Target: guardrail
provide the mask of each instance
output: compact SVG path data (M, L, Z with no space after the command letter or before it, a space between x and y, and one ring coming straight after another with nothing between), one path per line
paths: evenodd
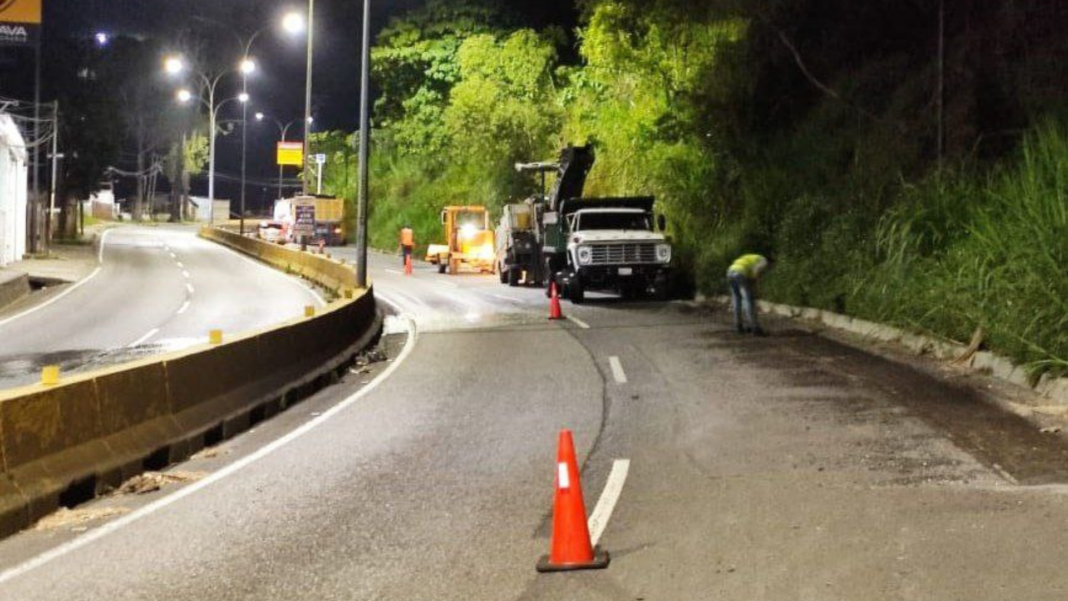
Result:
M232 337L217 345L208 344L96 372L69 376L56 386L37 385L0 392L0 536L17 531L62 506L71 506L115 487L129 477L183 460L207 445L213 445L277 413L340 377L356 354L376 338L381 326L372 290L357 289L351 269L329 259L208 228L201 235L262 260L281 269L299 273L336 292L339 298L311 316L294 319L278 326Z

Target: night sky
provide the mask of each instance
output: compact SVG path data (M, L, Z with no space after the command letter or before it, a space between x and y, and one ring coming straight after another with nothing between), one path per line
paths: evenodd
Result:
M306 8L304 0L45 0L46 41L55 36L87 38L98 32L173 40L178 31L195 25L199 34L227 47L235 32L245 34L279 21L288 10ZM357 0L316 0L316 51L313 108L316 129L354 129L358 120L359 52L362 3ZM289 39L275 27L262 34L253 49L260 69L249 84L253 102L249 112L262 111L284 122L302 116L304 87L304 38ZM554 24L570 30L575 26L574 0L502 0L503 6L516 12L522 22L538 28ZM249 178L267 181L277 175L273 160L273 146L278 134L275 125L251 123L249 131ZM425 0L372 0L372 28L376 34L391 18L423 4ZM219 138L217 169L224 174L239 174L240 136L233 134ZM0 75L0 95L32 98L32 81ZM15 53L5 48L0 51L0 69L26 61L27 52ZM264 186L249 186L250 199L269 196ZM234 187L218 182L220 196L235 196ZM236 40L232 42L234 57L240 54ZM225 28L211 22L227 23Z

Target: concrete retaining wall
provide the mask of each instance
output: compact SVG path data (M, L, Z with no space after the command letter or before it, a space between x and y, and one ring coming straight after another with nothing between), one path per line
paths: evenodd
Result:
M31 288L27 274L5 271L0 271L0 309L12 303L21 299L30 294Z
M943 340L885 325L828 311L762 301L757 301L759 311L785 317L818 322L828 327L853 333L869 339L901 344L919 355L930 355L945 361L957 360L966 352L966 345L958 342ZM1032 389L1053 405L1068 405L1068 378L1055 378L1045 375L1033 385L1025 369L1008 359L986 351L977 351L963 364L975 370L1014 384ZM729 305L730 297L720 296L715 298L716 302Z
M83 501L145 470L159 469L243 430L285 408L341 375L355 355L375 339L381 326L372 290L357 290L351 270L327 259L208 229L201 234L285 269L299 272L339 293L339 299L309 318L296 319L272 328L228 338L222 345L202 345L184 351L64 379L60 386L33 386L0 392L0 535L11 534L61 506Z

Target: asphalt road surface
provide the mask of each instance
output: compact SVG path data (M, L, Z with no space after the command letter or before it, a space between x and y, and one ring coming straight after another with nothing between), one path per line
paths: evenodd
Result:
M46 304L8 309L0 318L0 389L35 382L43 365L58 364L68 373L121 362L206 341L209 330L218 329L233 333L264 327L301 315L305 305L321 302L302 282L212 243L197 238L192 227L119 227L106 232L100 242L98 271L81 283L50 290Z
M295 600L651 600L1066 599L1068 580L1061 551L1068 529L1063 440L992 408L969 383L947 381L922 368L875 357L786 322L768 321L771 336L762 339L735 335L725 313L687 303L622 303L604 297L579 308L563 303L570 320L549 323L543 291L507 287L486 276L443 277L423 265L405 278L395 257L373 259L377 294L398 306L384 343L391 360L358 372L254 430L174 469L193 481L144 495L117 495L87 504L57 523L0 542L0 598L25 601L40 599ZM534 563L548 550L556 436L564 426L575 431L588 509L602 521L601 545L613 554L607 571L537 575Z

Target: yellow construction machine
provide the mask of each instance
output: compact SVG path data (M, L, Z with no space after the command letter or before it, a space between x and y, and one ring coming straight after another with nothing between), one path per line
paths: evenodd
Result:
M494 231L490 228L489 214L485 206L446 206L441 213L441 219L447 243L429 245L426 260L438 266L439 273L447 273L454 275L460 272L462 266L480 273L494 273L496 258Z

